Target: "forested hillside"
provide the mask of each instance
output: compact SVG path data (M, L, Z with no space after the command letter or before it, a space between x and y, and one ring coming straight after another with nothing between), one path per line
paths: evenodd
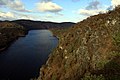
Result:
M120 80L120 6L119 6L115 8L115 9L104 14L100 14L98 15L92 16L78 23L72 27L68 29L61 29L63 30L54 29L52 30L55 36L56 35L59 39L59 44L58 46L49 57L49 58L46 64L40 70L40 78L39 76L38 80Z
M0 25L0 51L5 49L5 48L9 46L9 44L20 36L25 36L26 32L27 33L26 29L22 26L15 23L9 22L1 22Z

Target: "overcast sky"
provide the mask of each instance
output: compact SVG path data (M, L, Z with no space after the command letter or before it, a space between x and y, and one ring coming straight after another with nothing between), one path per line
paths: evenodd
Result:
M8 20L25 19L36 20L45 21L62 22L78 22L92 15L97 15L95 14L103 13L110 9L112 9L116 6L120 4L120 0L0 0L0 20Z

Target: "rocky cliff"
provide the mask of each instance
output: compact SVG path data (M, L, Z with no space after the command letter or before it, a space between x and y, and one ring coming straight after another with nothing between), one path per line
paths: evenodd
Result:
M24 27L19 25L15 23L9 22L0 22L0 51L4 50L5 48L9 46L10 43L16 39L21 36L25 36L25 35L27 32Z
M100 14L98 15L92 16L78 23L72 27L68 29L61 29L63 30L54 29L52 30L55 35L59 38L59 44L58 46L49 57L48 61L46 63L40 70L40 78L39 76L38 80L120 80L120 6L118 6L112 11L110 11L104 14Z

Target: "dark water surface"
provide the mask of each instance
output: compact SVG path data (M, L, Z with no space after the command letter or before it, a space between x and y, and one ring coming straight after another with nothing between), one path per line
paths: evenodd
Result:
M2 54L0 54L0 80L7 80L5 79L10 80L28 80L35 77L38 77L39 73L40 70L39 70L42 65L45 64L45 63L48 58L48 56L53 49L57 46L58 40L55 36L54 38L53 35L49 30L31 30L33 31L29 31L28 35L25 36L27 37L22 37L20 38L11 45L6 51L2 52Z

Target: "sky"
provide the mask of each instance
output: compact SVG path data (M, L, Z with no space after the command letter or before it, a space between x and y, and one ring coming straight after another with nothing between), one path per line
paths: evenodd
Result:
M60 22L77 22L81 21L86 18L90 16L99 14L100 13L104 13L110 10L114 9L114 7L120 4L120 0L0 0L0 20L9 20L26 19L38 21L43 21Z

